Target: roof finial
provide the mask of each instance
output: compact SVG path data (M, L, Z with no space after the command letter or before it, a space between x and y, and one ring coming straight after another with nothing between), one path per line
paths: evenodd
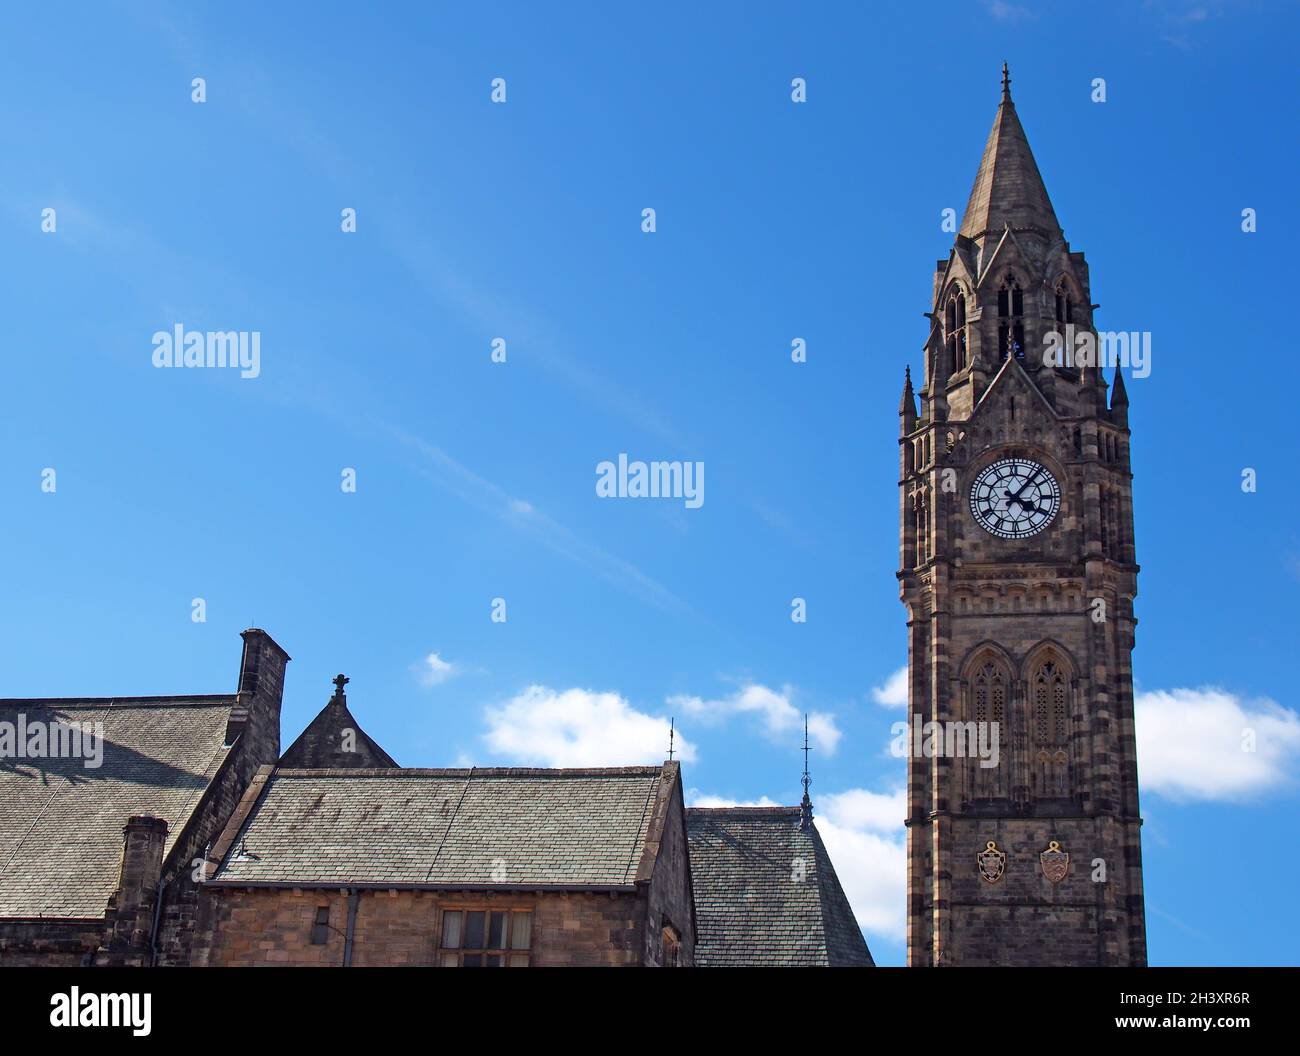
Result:
M1010 86L1011 80L1009 76L1009 70L1007 62L1005 60L1002 67L1002 95L1004 100L1010 100Z
M674 753L675 729L675 718L670 717L670 745L667 757L669 761L673 761Z
M345 699L344 687L350 680L341 673L332 680L336 688L334 695L336 699Z
M806 832L812 827L813 817L812 803L810 798L809 791L811 780L809 772L808 755L811 749L809 744L808 731L808 717L805 713L805 734L803 748L805 758L802 782L804 791L800 807L800 814L799 829Z

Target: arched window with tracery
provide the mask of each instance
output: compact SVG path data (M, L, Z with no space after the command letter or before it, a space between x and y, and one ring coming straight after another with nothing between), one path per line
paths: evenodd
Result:
M1071 679L1064 662L1054 652L1048 652L1036 665L1029 678L1031 790L1038 798L1065 798L1071 795L1070 769L1071 765Z
M1023 293L1014 274L1008 274L1004 280L998 295L998 308L999 360L1005 360L1010 356L1023 361L1025 357L1025 342L1023 318Z
M1002 798L1008 796L1010 787L1011 731L1007 720L1010 710L1011 679L1008 670L994 657L986 657L975 664L968 682L966 721L975 723L978 744L991 746L996 732L997 753L995 766L982 766L979 757L967 759L968 795L973 800Z
M945 338L948 363L954 373L962 371L967 365L966 314L965 299L960 290L954 286L945 309Z

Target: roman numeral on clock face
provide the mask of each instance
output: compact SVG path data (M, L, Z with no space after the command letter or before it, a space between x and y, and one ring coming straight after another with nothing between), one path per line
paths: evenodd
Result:
M1051 524L1059 509L1061 497L1059 483L1046 467L1030 459L1018 458L1004 458L991 463L979 472L971 485L970 506L973 517L984 530L995 536L1006 539L1022 539L1036 534Z

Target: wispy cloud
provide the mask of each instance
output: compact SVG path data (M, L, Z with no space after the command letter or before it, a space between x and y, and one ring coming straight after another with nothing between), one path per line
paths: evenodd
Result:
M1184 932L1196 938L1204 941L1208 939L1206 935L1148 901L1146 905L1147 912L1167 921Z
M442 659L436 651L427 655L417 666L419 680L425 687L431 687L442 683L446 681L459 671L456 665Z
M1038 13L1023 5L1011 3L1006 0L986 0L984 5L990 16L997 20L1007 22L1017 22L1037 19Z
M1190 50L1196 42L1193 36L1200 26L1223 13L1224 5L1218 0L1146 0L1144 6L1158 21L1162 38L1166 43L1183 50Z
M388 433L419 455L428 476L479 509L503 519L532 535L547 548L591 570L605 580L666 611L681 614L691 610L685 602L634 565L580 538L568 528L548 516L528 501L509 494L505 489L472 471L437 446L391 425Z
M697 696L679 695L669 698L668 703L671 708L706 722L720 723L738 714L756 719L769 739L790 744L795 734L802 731L803 713L792 703L793 689L789 685L778 691L756 683L748 683L727 697L706 699ZM841 736L833 715L825 712L810 712L808 716L809 735L819 749L833 755Z

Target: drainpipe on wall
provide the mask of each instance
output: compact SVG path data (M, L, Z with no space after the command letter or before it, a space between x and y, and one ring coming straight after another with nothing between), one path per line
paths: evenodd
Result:
M166 889L165 879L160 878L158 889L156 896L150 942L149 967L157 966L158 958L158 947L159 929Z
M360 891L354 888L349 894L348 903L348 911L343 958L343 967L351 967L356 918L359 904Z

